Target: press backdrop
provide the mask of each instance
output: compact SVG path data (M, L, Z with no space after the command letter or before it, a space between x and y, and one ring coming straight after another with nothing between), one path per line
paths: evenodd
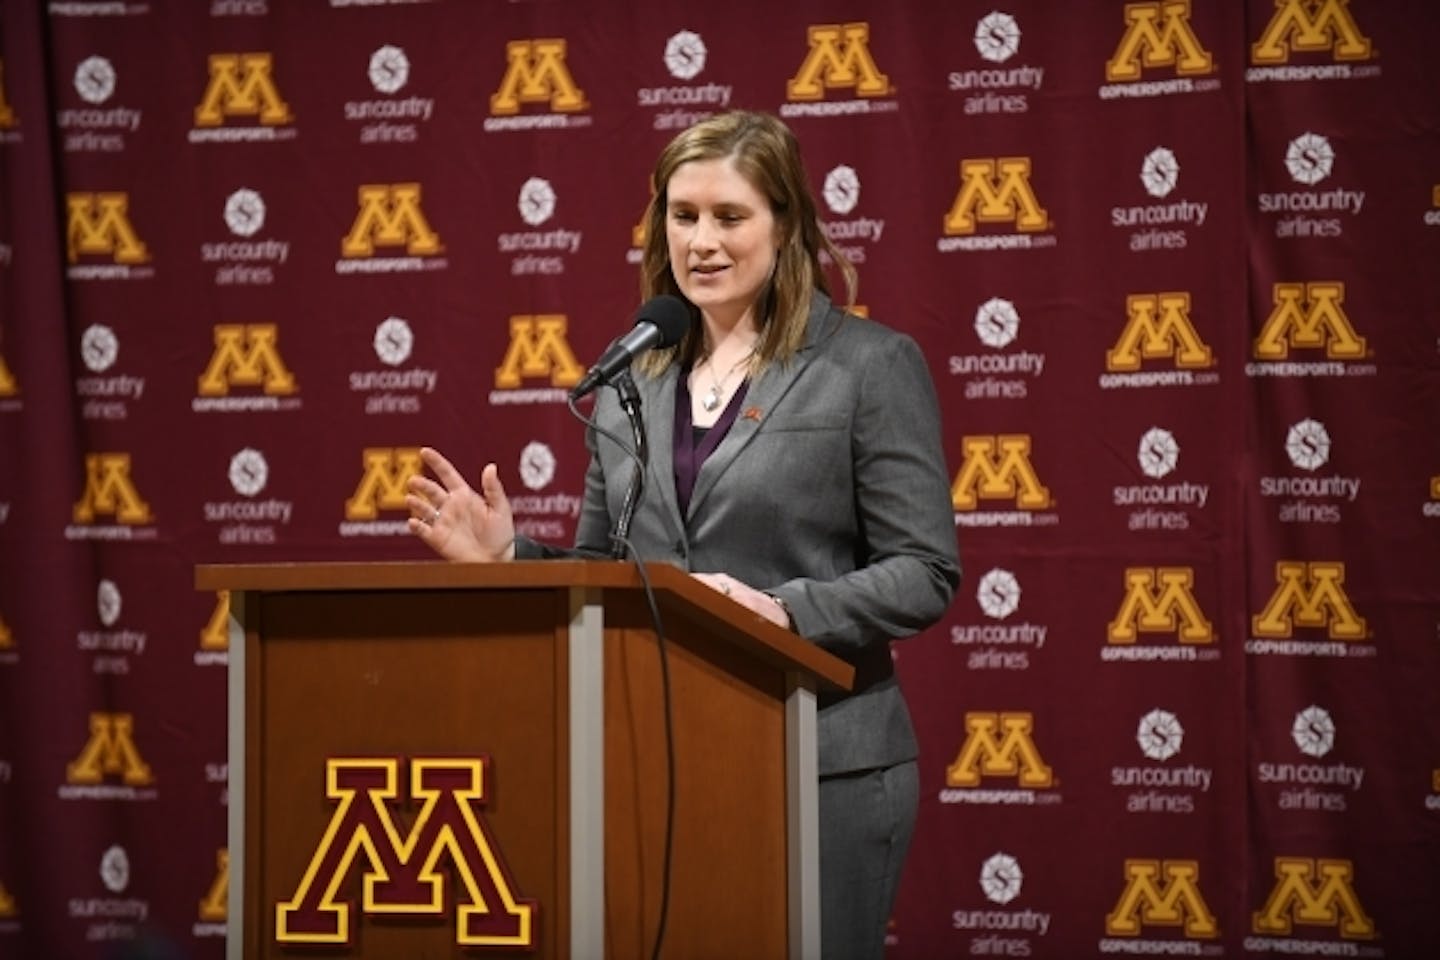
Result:
M920 341L939 389L965 582L943 622L894 649L922 742L920 823L890 930L893 957L1159 955L1425 957L1440 945L1440 350L1440 10L1423 0L795 2L242 0L4 3L0 19L0 956L93 957L147 931L194 957L221 957L226 920L225 598L192 589L197 562L423 558L404 530L400 490L421 444L439 445L469 473L497 460L525 532L565 542L579 510L585 452L562 396L633 313L649 163L677 129L727 106L777 111L798 132L828 231L861 272L859 308Z

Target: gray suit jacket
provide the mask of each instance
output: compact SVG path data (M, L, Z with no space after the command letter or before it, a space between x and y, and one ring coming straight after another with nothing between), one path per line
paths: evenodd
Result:
M917 749L910 718L893 672L888 641L920 631L941 617L959 581L960 572L936 396L922 353L913 340L874 322L844 313L817 292L811 306L804 345L790 363L772 365L751 385L735 424L698 473L687 517L677 509L672 452L678 366L658 378L636 376L651 453L644 493L628 538L646 562L668 562L694 572L721 572L784 599L799 633L857 668L853 693L820 697L818 766L822 775L880 767L915 758ZM590 430L586 438L592 454L575 549L608 555L613 519L618 516L635 463L610 440ZM596 402L595 422L628 441L631 433L612 391L605 391ZM516 547L520 558L562 555L566 552L521 538Z

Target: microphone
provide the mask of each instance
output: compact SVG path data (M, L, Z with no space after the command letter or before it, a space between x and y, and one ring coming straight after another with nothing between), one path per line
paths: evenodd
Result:
M601 357L570 392L570 399L576 400L589 394L628 367L637 355L649 349L670 347L679 343L689 328L692 315L686 303L676 296L665 294L649 299L637 312L635 324L632 329L612 342Z

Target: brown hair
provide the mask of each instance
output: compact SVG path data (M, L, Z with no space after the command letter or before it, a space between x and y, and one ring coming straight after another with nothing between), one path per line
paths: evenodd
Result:
M678 167L688 162L731 158L736 168L769 202L780 240L775 271L757 306L756 321L759 331L754 368L757 372L770 362L787 360L801 345L813 291L830 292L820 257L822 249L830 256L844 278L849 304L853 305L858 281L854 267L821 230L814 198L810 194L797 139L786 125L773 115L747 111L732 111L707 118L680 133L661 151L652 174L653 196L644 218L646 234L641 267L641 295L644 300L665 293L683 298L669 260L666 224L668 208L667 186ZM697 322L677 347L649 352L640 362L644 371L657 376L678 358L693 360L703 348L703 331Z

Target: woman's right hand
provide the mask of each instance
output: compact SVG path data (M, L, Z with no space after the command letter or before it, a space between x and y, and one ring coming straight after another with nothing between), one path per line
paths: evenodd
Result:
M440 482L418 473L408 480L406 502L411 514L408 523L410 531L444 558L453 561L495 562L513 560L515 531L511 509L494 463L487 464L481 472L479 492L471 487L451 463L435 449L421 448L421 460Z

